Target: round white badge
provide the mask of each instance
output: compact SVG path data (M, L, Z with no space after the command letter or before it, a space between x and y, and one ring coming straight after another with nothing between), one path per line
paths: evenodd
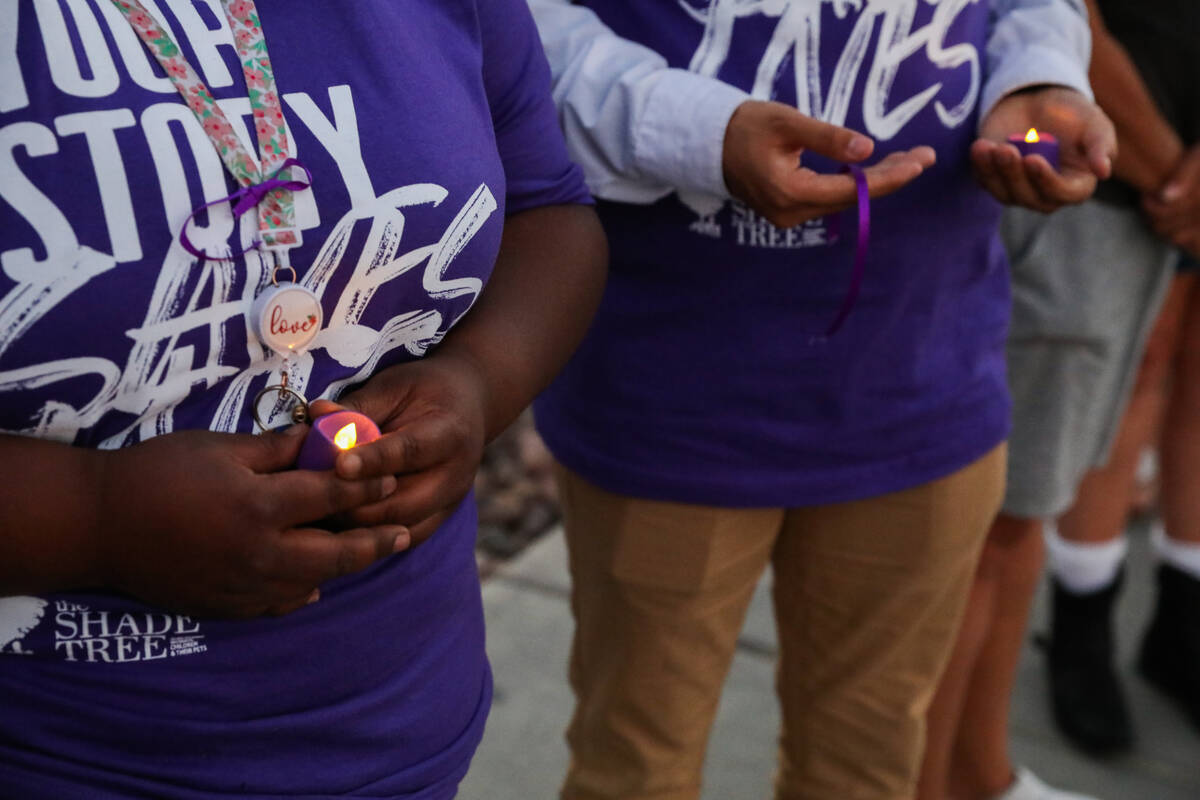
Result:
M322 327L323 313L319 300L313 292L295 283L283 283L269 287L257 297L251 311L251 322L256 334L265 345L282 356L303 353Z

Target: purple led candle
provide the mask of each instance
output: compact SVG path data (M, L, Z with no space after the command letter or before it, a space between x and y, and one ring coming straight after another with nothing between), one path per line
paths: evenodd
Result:
M380 431L374 422L360 413L342 410L325 415L315 420L304 442L296 464L297 468L320 471L332 469L339 453L355 446L372 442L380 438Z
M1046 133L1039 133L1036 129L1032 128L1024 135L1015 134L1007 138L1009 142L1016 146L1021 155L1042 155L1053 169L1057 170L1059 166L1059 146L1057 140L1053 135Z

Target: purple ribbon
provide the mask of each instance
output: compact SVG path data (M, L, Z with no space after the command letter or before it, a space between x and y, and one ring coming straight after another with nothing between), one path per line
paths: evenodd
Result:
M204 250L196 248L190 241L186 234L188 225L200 212L212 206L227 202L232 204L232 211L235 221L242 215L255 208L270 192L280 189L297 191L310 187L312 180L311 172L297 159L288 157L269 178L259 183L243 187L226 197L206 204L194 210L185 221L179 236L181 244L185 250L202 262L211 258ZM284 170L297 165L305 174L306 180L286 180L278 177ZM233 258L260 247L262 243L261 239L257 239L250 246L221 258Z
M857 228L856 247L849 288L835 317L828 329L823 334L813 335L810 343L816 344L826 341L840 329L855 305L860 294L869 244L870 228L870 199L868 181L862 169L856 165L846 165L842 171L851 174L856 184L857 196ZM835 216L830 227L836 234L840 234L840 218Z

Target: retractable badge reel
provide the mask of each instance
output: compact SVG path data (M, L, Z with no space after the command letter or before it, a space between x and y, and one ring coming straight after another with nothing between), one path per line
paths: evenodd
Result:
M292 422L298 424L309 421L308 403L302 395L288 384L293 359L305 352L322 327L323 314L319 299L313 292L297 283L295 270L287 262L286 251L279 251L271 283L256 299L251 311L251 323L255 333L264 344L283 358L282 383L264 388L254 400L255 420L264 431L267 427L258 415L263 399L273 393L277 395L272 415L289 408ZM325 415L315 420L302 446L296 465L299 469L322 470L332 469L340 452L378 439L381 434L374 422L360 413L344 410ZM280 275L289 272L291 281L280 281Z
M291 421L297 424L308 422L309 416L307 400L289 384L289 375L293 369L294 359L305 352L322 327L323 311L318 297L310 290L296 282L296 272L287 261L287 250L272 250L275 262L270 285L259 294L251 308L249 321L254 333L263 344L282 358L281 383L263 388L255 398L253 405L255 420L262 430L269 428L259 414L263 399L273 393L278 395L268 418L289 407ZM281 274L288 274L292 280L279 281Z
M264 398L273 393L277 394L271 416L281 411L289 411L292 422L298 424L308 422L311 417L306 399L288 383L294 358L304 353L322 328L323 314L319 299L312 291L297 283L295 270L287 262L286 251L279 251L271 283L256 299L251 311L251 324L260 341L283 358L282 382L259 391L254 401L255 419L261 429L268 428L258 414ZM296 465L300 469L331 470L340 452L378 439L381 434L374 422L360 413L344 410L325 415L315 420L302 446ZM280 275L289 272L290 281L280 281Z

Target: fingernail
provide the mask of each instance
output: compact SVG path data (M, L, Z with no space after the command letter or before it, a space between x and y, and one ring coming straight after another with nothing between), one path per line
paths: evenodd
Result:
M320 598L320 589L314 589L306 601L306 605L310 605L317 602Z
M354 453L345 453L338 458L338 471L344 478L356 478L362 470L363 464L361 457Z
M383 496L389 496L394 492L397 486L397 479L391 475L386 475L381 481L381 488Z
M862 136L856 136L852 138L847 146L847 154L850 158L857 159L866 158L871 152L873 148L872 142L869 138Z
M411 540L411 536L407 529L398 535L394 541L393 552L400 552L405 550L410 546Z
M1162 195L1163 202L1171 202L1179 198L1182 194L1183 190L1181 185L1177 184L1171 184L1164 188Z

